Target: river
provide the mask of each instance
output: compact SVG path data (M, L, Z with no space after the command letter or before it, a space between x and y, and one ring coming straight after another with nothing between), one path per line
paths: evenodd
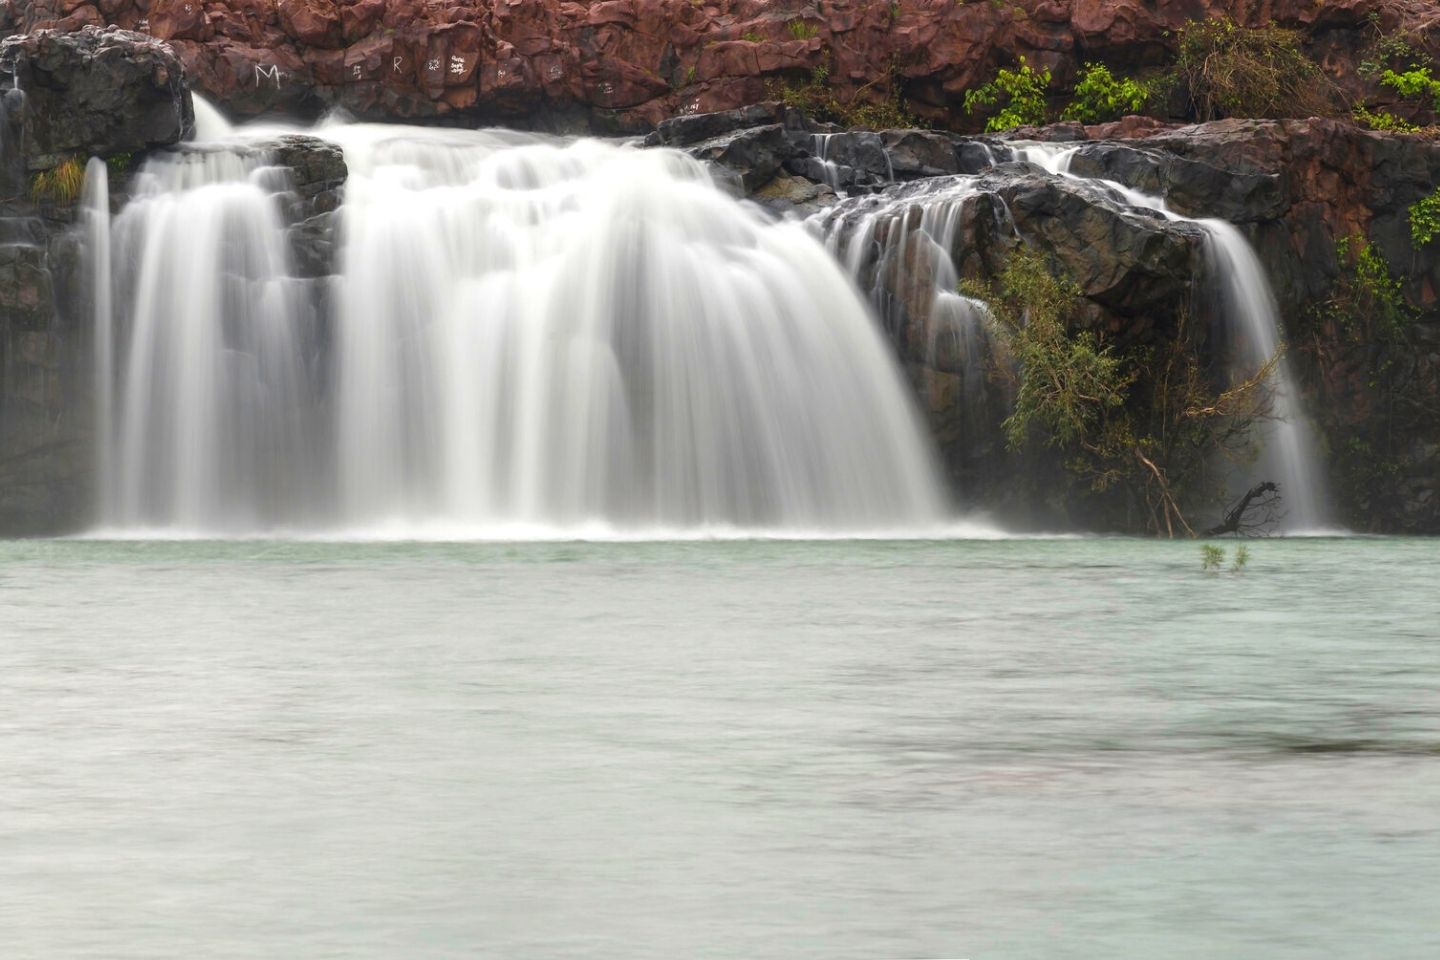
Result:
M1352 538L1253 541L1242 571L1204 572L1197 544L1110 539L496 544L24 540L0 544L0 926L6 958L828 958L1435 958L1440 946L1440 546L1433 541Z

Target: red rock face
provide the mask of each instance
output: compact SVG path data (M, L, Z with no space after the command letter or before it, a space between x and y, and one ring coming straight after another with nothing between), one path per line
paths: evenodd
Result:
M961 110L962 93L1019 57L1053 70L1058 84L1067 84L1084 60L1104 60L1131 70L1169 61L1175 30L1188 19L1226 14L1248 24L1277 23L1304 31L1312 53L1339 79L1353 76L1357 50L1366 38L1367 15L1378 12L1383 26L1424 24L1440 40L1434 0L1038 0L607 0L594 3L542 0L36 0L9 13L18 30L113 23L171 41L190 71L198 90L242 114L284 109L310 114L333 104L373 118L435 117L460 112L472 119L551 121L616 129L643 129L668 116L728 109L775 96L776 86L824 65L840 102L886 99L898 86L912 112L958 130L974 124Z

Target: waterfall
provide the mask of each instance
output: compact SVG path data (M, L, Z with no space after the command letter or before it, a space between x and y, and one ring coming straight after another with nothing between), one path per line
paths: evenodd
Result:
M87 262L86 271L90 278L91 322L95 375L94 392L95 398L94 421L96 425L96 474L103 478L112 476L115 462L113 444L115 439L111 421L114 393L114 338L112 302L113 288L110 236L111 227L108 168L102 159L92 157L87 163L80 206ZM103 502L101 514L110 512L111 504ZM109 495L102 487L102 499Z
M1328 531L1324 489L1312 428L1300 401L1298 385L1287 357L1282 353L1283 339L1278 307L1264 269L1250 244L1232 224L1220 219L1187 217L1170 210L1163 198L1148 195L1111 180L1100 179L1101 183L1133 205L1155 210L1168 219L1196 224L1205 233L1208 276L1218 287L1220 314L1236 347L1229 355L1231 380L1239 382L1254 376L1279 352L1280 358L1271 377L1273 419L1258 429L1263 479L1278 482L1286 509L1279 528L1292 535ZM1037 164L1053 174L1080 179L1069 171L1078 147L1036 143L1023 145L1017 152L1021 158Z
M933 368L960 374L970 406L976 405L987 352L983 306L956 294L955 246L956 225L966 203L977 194L977 177L957 176L918 182L887 195L874 197L816 215L810 223L868 292L890 335L913 355L924 355ZM1111 180L1092 180L1069 172L1078 147L1064 144L1018 143L1011 147L1013 158L1033 164L1053 176L1098 183L1129 205L1155 211L1168 219L1191 223L1204 232L1208 278L1216 285L1219 314L1234 345L1229 356L1231 379L1238 382L1254 376L1282 347L1279 312L1263 268L1251 246L1234 226L1222 220L1188 218L1169 209L1163 198L1143 193ZM1310 423L1303 410L1290 365L1282 354L1271 383L1273 420L1258 428L1260 477L1278 482L1287 508L1279 528L1291 534L1326 530L1325 497Z
M102 425L101 450L110 449L113 461L101 478L103 524L124 528L175 527L203 531L245 530L300 518L307 502L323 499L311 485L319 479L314 435L305 428L313 403L306 368L307 336L313 333L305 291L289 270L285 229L273 196L284 183L262 154L218 150L167 152L149 161L138 176L133 198L114 219L111 231L113 343L110 369L100 368L100 384L113 377L114 392L101 400L111 411Z
M104 407L101 526L218 535L291 532L469 537L600 531L934 531L948 511L930 445L892 354L858 294L825 250L798 224L773 224L716 188L701 164L677 152L493 132L331 124L312 132L341 146L350 172L341 209L335 277L313 282L296 275L283 214L287 185L267 154L264 137L203 122L200 130L225 142L193 144L149 159L110 230L113 347L96 358Z

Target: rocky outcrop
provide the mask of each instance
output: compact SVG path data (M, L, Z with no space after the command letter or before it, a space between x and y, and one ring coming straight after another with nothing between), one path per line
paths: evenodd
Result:
M19 91L5 110L15 131L24 167L30 171L49 169L70 156L114 156L178 142L194 120L183 64L170 47L148 35L112 28L85 27L72 33L45 30L0 41L0 87Z
M607 0L593 4L559 0L500 0L482 5L426 0L30 0L10 12L18 31L114 24L171 42L202 92L244 115L280 109L312 113L336 104L369 118L423 118L454 114L565 129L640 130L671 116L728 110L767 99L767 91L825 67L828 86L842 105L902 96L918 115L958 130L971 121L961 109L962 94L1019 57L1055 72L1057 86L1069 86L1082 62L1095 59L1133 70L1159 66L1173 58L1177 28L1190 19L1228 14L1247 24L1276 23L1303 31L1311 52L1342 85L1357 87L1356 68L1374 16L1384 30L1405 26L1440 48L1440 25L1428 0L1122 0L1014 0L1006 3L957 0Z

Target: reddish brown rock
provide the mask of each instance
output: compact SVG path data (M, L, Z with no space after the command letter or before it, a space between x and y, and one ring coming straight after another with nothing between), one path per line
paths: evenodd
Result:
M1440 51L1440 23L1433 0L1108 0L896 0L604 0L593 4L558 0L234 0L35 0L23 5L11 1L0 16L0 30L73 29L88 23L112 23L175 42L199 91L242 115L280 108L309 114L337 104L367 118L432 117L462 109L476 119L544 125L564 116L608 129L639 129L684 112L732 109L773 95L779 85L805 81L818 66L826 69L831 90L840 103L884 100L900 93L913 113L942 127L972 130L977 121L963 112L963 93L1021 57L1054 73L1057 96L1085 61L1103 60L1130 72L1162 66L1173 59L1176 30L1189 19L1224 14L1249 24L1276 23L1302 31L1311 54L1353 91L1359 52L1371 35L1372 14L1383 28L1415 27Z

